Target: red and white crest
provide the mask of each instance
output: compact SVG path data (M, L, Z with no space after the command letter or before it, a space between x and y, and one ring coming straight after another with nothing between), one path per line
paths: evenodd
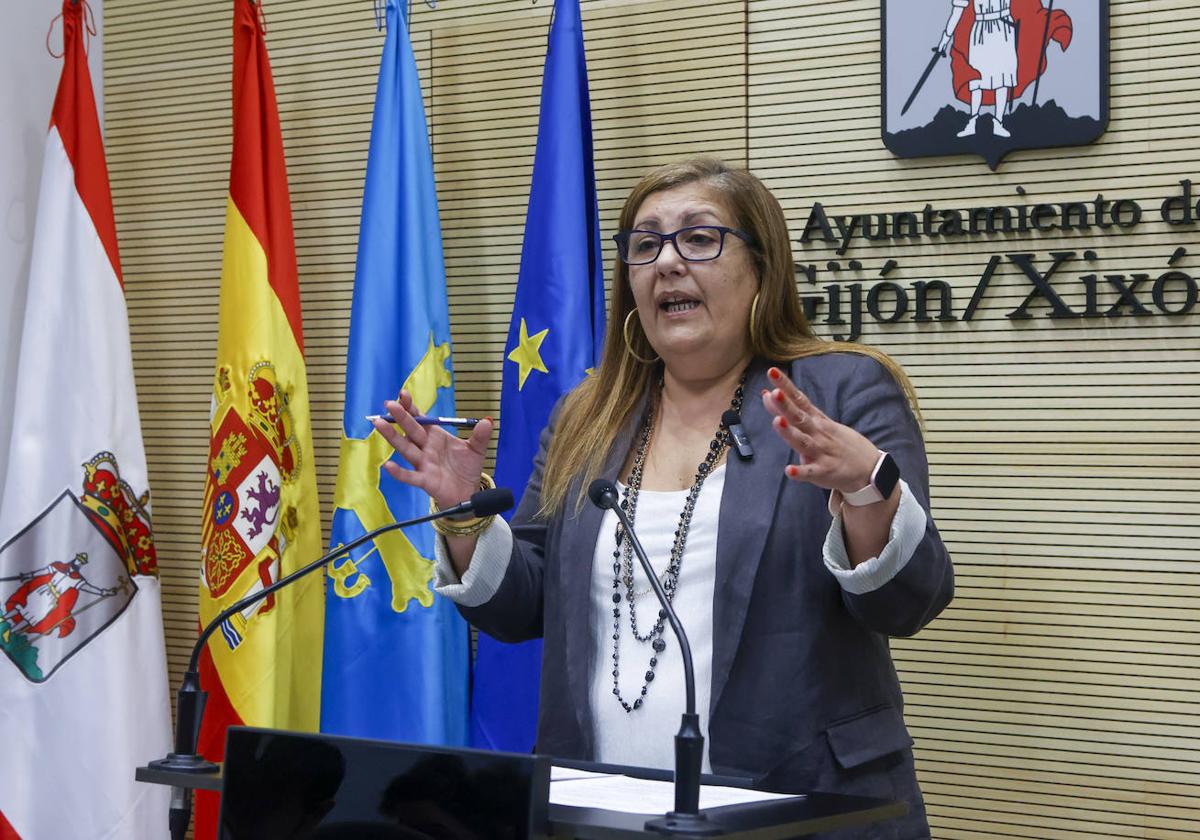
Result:
M28 681L42 683L121 614L139 591L124 556L79 498L67 489L42 514L0 548L0 648Z
M982 155L994 170L1004 155L1016 150L1088 144L1104 133L1108 119L1108 0L882 0L882 128L884 144L899 157L968 154Z

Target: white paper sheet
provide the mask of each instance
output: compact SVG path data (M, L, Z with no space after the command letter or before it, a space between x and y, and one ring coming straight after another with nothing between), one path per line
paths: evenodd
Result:
M552 765L550 778L551 782L566 781L570 780L602 778L611 776L613 774L606 774L594 771Z
M597 774L592 776L555 779L552 773L549 800L551 804L598 808L620 812L652 815L665 813L674 810L674 782L639 779L623 776ZM796 798L786 795L729 787L703 785L700 792L700 809L779 799ZM566 768L554 768L568 772Z

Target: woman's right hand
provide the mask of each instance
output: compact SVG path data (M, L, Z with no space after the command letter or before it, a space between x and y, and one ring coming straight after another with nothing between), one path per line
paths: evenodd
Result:
M460 503L479 490L480 477L489 440L493 430L493 421L486 417L476 425L468 438L463 439L439 426L422 426L415 421L411 393L401 390L398 400L385 401L385 408L400 427L400 431L383 419L373 420L375 428L413 468L407 469L390 460L384 464L384 469L397 480L425 491L443 509Z

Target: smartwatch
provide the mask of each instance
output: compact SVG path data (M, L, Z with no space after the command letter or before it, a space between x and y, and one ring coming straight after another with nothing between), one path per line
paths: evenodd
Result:
M850 493L842 493L842 500L852 506L864 506L882 501L890 497L900 478L899 468L890 454L880 451L879 456L871 476L870 483L861 489Z

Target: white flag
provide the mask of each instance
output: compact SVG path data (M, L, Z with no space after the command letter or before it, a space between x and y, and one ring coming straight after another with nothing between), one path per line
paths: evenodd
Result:
M63 4L64 63L47 136L15 393L0 395L13 403L13 432L0 485L0 701L0 740L10 768L0 774L0 838L15 834L24 840L72 838L145 838L166 836L167 791L134 781L134 768L166 753L170 740L170 717L157 566L151 534L147 472L134 386L129 334L108 178L92 85L83 45L83 3Z

